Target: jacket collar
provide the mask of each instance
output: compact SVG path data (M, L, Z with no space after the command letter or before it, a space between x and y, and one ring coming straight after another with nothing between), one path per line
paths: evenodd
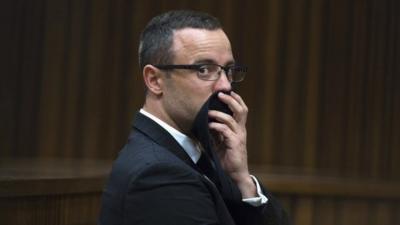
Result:
M137 111L133 124L133 128L142 133L151 139L158 144L164 147L172 153L194 169L198 170L196 165L194 164L192 160L179 143L174 139L172 135L154 121L141 113Z

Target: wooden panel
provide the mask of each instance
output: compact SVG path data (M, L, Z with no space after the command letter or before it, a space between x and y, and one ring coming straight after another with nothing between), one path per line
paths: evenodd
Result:
M336 201L330 198L319 198L321 199L316 199L315 208L315 213L313 217L313 224L318 224L331 225L338 224L337 221L337 206Z
M252 169L260 180L271 190L278 193L280 192L288 194L289 193L304 196L314 195L319 196L333 196L350 198L353 197L385 199L400 199L400 182L387 182L383 180L366 179L346 178L340 177L306 173L299 170L295 171L281 171L275 172L270 168L254 167L253 165Z
M355 66L350 67L349 75L347 79L349 91L347 106L348 129L346 137L346 148L347 150L344 155L343 170L345 170L348 175L353 176L359 176L360 174L361 163L360 156L364 149L363 129L364 123L363 124L364 104L363 97L365 88L364 75L366 71L367 59L366 61L367 42L367 24L365 23L366 11L365 9L367 5L366 1L361 1L357 3L356 2L354 7L353 22L352 26L353 30L352 35L352 44L351 64Z
M36 160L30 159L8 160L0 159L0 224L26 225L27 224L37 225L41 224L68 225L92 225L96 224L101 203L101 194L111 165L110 161L88 160L55 160L57 159Z
M313 221L314 207L314 202L312 198L308 197L299 197L296 201L294 209L292 213L293 221L296 221L296 224L311 225Z
M40 93L39 116L39 121L40 125L37 129L38 135L38 145L40 146L38 154L54 156L55 152L47 151L50 149L56 149L61 136L60 135L62 128L60 123L63 119L62 104L63 106L62 97L64 95L65 61L65 57L68 50L65 45L67 41L66 37L68 12L67 2L47 1L45 4L44 22L46 27L44 34L43 58L41 60L43 67L41 85L43 88Z
M345 115L347 95L346 78L347 74L349 51L350 44L348 40L350 36L350 29L348 21L350 18L351 9L349 6L351 2L342 0L340 1L328 1L325 7L326 13L324 28L324 40L322 69L321 80L321 88L320 128L319 132L322 134L319 141L318 167L324 167L332 171L337 167L342 165L341 160L345 151L344 138L346 134L346 119Z
M100 199L100 193L86 193L88 194L74 195L37 196L31 197L24 197L2 198L0 202L0 206L2 209L0 212L0 224L27 225L39 225L43 224L64 225L96 225L99 211Z
M371 223L375 224L386 225L395 224L392 217L391 212L391 208L393 208L393 205L390 204L390 202L378 202L373 206L371 210L374 216L373 215L372 221Z
M392 47L388 47L392 50L391 53L392 57L388 58L391 62L389 65L389 72L392 76L392 80L390 80L391 85L389 86L391 99L391 103L387 104L392 106L391 114L390 118L392 118L391 125L388 138L390 143L388 148L391 149L390 154L390 167L388 173L390 173L392 179L399 180L400 176L399 172L400 170L400 164L398 163L398 159L400 156L400 151L392 151L392 149L399 149L400 143L400 118L395 115L399 115L400 111L400 88L399 90L400 76L397 75L400 74L400 66L397 65L400 59L400 46L399 42L400 34L400 24L395 22L400 20L400 15L396 11L400 8L400 3L397 1L390 1L389 7L391 8L390 13L390 26L389 33L392 38L390 43L395 43Z
M319 107L320 89L319 84L320 77L321 47L322 35L321 31L322 27L322 17L323 1L315 0L310 1L310 14L309 19L308 42L309 49L307 49L308 55L304 56L308 58L306 68L305 89L305 101L304 105L305 109L304 116L304 149L303 160L304 168L306 168L313 171L316 167L317 162L318 142Z
M0 163L0 211L0 224L33 224L63 224L67 225L90 224L96 224L101 202L101 193L111 167L111 161L90 160L54 159L32 159L6 160L2 159ZM266 185L268 189L274 193L288 212L295 225L313 225L326 224L349 225L361 222L372 225L397 224L400 206L400 184L391 182L375 182L368 180L353 180L336 177L321 177L315 174L300 174L298 170L296 175L288 175L282 172L278 173L265 172L266 168L258 169L256 174L260 181Z
M277 87L275 85L278 78L279 70L278 64L279 60L279 49L281 41L280 30L282 30L281 20L276 18L283 18L283 5L284 1L267 1L267 5L265 11L265 18L262 18L260 22L265 24L265 34L263 44L264 48L262 48L264 61L269 62L265 64L261 62L263 66L262 75L257 77L256 72L249 74L256 77L253 79L263 85L263 89L259 85L255 84L253 89L254 93L250 96L257 101L256 102L250 112L257 110L263 117L249 116L249 123L250 127L260 126L258 130L249 130L249 137L252 136L259 141L255 142L250 142L250 149L260 149L258 155L256 152L252 153L255 157L253 157L256 163L266 163L271 164L276 162L276 156L277 136L274 128L277 126L275 118L276 116L275 110L272 110L276 104Z
M42 14L44 10L43 1L29 2L17 1L19 2L6 2L4 6L1 10L5 20L2 24L2 34L0 40L2 49L1 54L1 63L0 102L0 111L1 115L0 120L1 127L0 136L0 155L5 155L18 156L24 153L26 156L35 155L34 151L25 151L36 145L36 134L31 131L38 126L37 116L40 90L41 70L40 59L44 53L42 53L44 30Z
M65 57L65 61L66 67L64 72L65 86L62 102L62 110L63 114L62 127L58 146L59 150L54 155L65 157L73 157L80 148L79 144L80 142L78 129L80 129L80 122L82 105L81 102L81 95L80 91L85 75L82 70L82 66L86 63L85 58L86 39L83 39L87 25L87 18L83 16L87 13L85 7L85 1L74 0L69 2L68 6L69 12L68 17L69 23L67 28L67 37L68 41L66 46L67 50ZM49 150L41 150L45 153Z
M70 159L0 159L0 197L12 197L33 196L54 195L61 194L101 192L105 181L111 168L111 162L102 160L92 160L86 159L84 160Z
M381 17L386 3L373 1L370 7L369 12L370 18L371 16L370 40L372 44L369 49L368 58L368 64L366 76L366 107L370 109L365 113L366 117L365 118L366 122L365 137L366 140L365 147L366 154L363 154L369 162L367 167L365 163L365 176L377 177L382 174L379 167L381 154L378 152L385 152L381 144L383 131L381 126L384 125L383 115L384 103L383 99L384 89L383 83L385 79L378 78L377 74L386 74L386 71L381 70L385 68L382 64L386 60L385 53L386 50L385 45L386 41L382 39L383 35L387 34L385 28L387 27L385 19L388 17Z
M297 159L301 156L301 152L292 150L298 148L304 148L304 139L303 132L299 133L298 130L303 130L304 106L304 84L305 66L307 58L304 56L305 50L308 46L306 40L308 23L305 23L309 14L309 8L308 1L304 0L300 1L296 0L294 1L288 1L287 17L286 22L288 24L283 24L286 31L286 42L284 50L285 60L281 64L281 72L279 90L282 95L279 111L282 120L280 125L281 131L278 137L282 149L278 157L279 161L286 165L299 166L302 162Z

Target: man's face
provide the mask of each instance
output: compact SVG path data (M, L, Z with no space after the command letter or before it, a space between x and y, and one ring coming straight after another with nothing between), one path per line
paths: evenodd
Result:
M165 76L165 87L163 91L163 106L171 118L177 125L181 131L186 132L190 130L195 117L200 108L212 93L219 91L229 91L232 86L223 72L221 76L217 81L208 81L202 80L197 77L197 71L187 70L171 70L171 76ZM220 29L212 31L201 29L196 29L188 28L180 30L174 32L172 49L174 56L172 64L195 64L210 63L222 65L234 64L230 43L225 33Z

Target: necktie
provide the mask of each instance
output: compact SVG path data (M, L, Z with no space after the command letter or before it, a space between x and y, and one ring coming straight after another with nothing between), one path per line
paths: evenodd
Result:
M212 148L212 141L210 141L202 151L202 155L197 163L197 165L203 174L207 176L215 185L221 194L224 199L229 201L233 200L240 201L241 199L241 195L239 189L232 182L228 176L224 173L221 165L217 156L215 152Z
M218 178L216 173L215 166L208 156L203 152L197 164L203 174L207 176L213 183L217 185L218 183Z
M208 177L213 183L217 185L218 183L218 176L216 170L215 164L210 156L205 150L197 139L193 138L193 142L198 150L199 151L201 152L201 156L197 162L196 164L200 170L200 172Z

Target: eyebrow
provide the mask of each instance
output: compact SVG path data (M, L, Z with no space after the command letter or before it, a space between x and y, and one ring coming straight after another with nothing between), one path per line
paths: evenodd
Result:
M218 66L218 63L211 59L199 59L201 60L197 60L193 63L196 64L217 64ZM229 61L223 65L221 66L233 65L235 64L235 61L233 60L231 60Z

